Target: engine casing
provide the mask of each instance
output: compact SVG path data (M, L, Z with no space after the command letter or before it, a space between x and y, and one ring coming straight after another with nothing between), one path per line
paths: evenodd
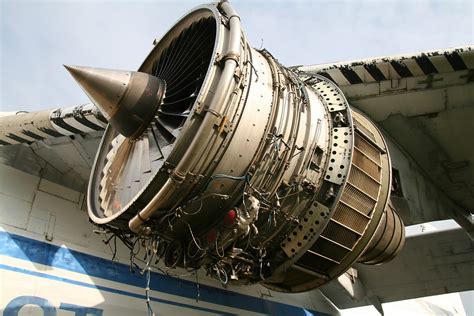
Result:
M227 2L199 7L184 16L156 45L139 70L162 79L166 84L165 97L154 119L142 135L133 139L124 138L109 124L104 134L90 180L88 195L89 216L94 222L130 238L154 239L161 249L156 251L168 267L203 268L222 282L259 283L277 291L298 292L319 287L343 273L357 261L370 264L379 264L393 258L404 243L404 224L390 205L391 167L389 153L382 134L368 118L349 105L341 90L331 81L323 76L296 73L284 67L266 50L257 50L250 47L241 28L239 16Z

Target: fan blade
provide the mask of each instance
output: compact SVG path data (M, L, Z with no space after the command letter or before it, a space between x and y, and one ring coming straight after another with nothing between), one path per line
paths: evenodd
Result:
M214 35L210 33L206 35L200 34L201 37L206 36L203 38L198 40L197 42L193 43L194 47L184 55L179 64L174 68L172 73L166 75L167 79L170 84L174 84L177 80L177 75L188 74L190 69L196 68L196 64L194 61L202 61L203 57L207 57L211 53L213 49L213 45L209 45L209 41ZM204 72L206 72L208 64L202 65ZM192 61L194 62L188 62Z
M188 96L196 92L196 87L204 78L204 76L200 76L185 84L178 86L173 90L167 90L167 101L171 103L171 100L175 101L184 96Z
M165 110L159 110L158 112L159 114L169 116L176 117L187 118L190 113L190 111L188 110L185 111L180 113L164 111Z
M176 136L172 133L179 127L179 125L171 123L172 119L166 120L166 121L159 117L156 117L155 120L156 125L160 131L164 132L163 136L168 140L168 144L172 143L174 141L175 137Z
M101 205L104 210L104 215L107 211L112 214L118 211L122 208L123 204L117 199L118 195L118 184L122 178L125 165L133 144L129 139L124 139L118 146L117 151L111 163L109 168L105 170L106 175L103 190L107 191L106 192L105 197Z
M161 148L164 139L163 138L156 128L156 127L153 122L150 126L150 132L148 136L149 138L149 142L150 148L149 146L150 154L150 159L152 162L158 160L160 160L164 158Z
M189 56L197 51L202 51L201 47L204 45L208 45L213 42L210 36L215 36L212 31L207 28L205 23L200 22L194 23L190 29L192 37L188 38L184 41L179 41L177 45L181 46L180 54L176 56L175 60L173 62L168 69L170 70L163 73L166 77L172 77L179 69L183 64L189 64L193 59ZM172 78L168 78L169 81Z
M142 160L140 174L140 179L139 179L141 186L144 186L149 179L151 174L150 153L150 147L148 135L142 135L143 149ZM150 133L146 132L146 134Z
M160 74L163 78L167 78L167 73L169 73L169 69L173 69L176 61L180 59L180 56L186 53L186 46L183 47L182 46L184 42L185 46L190 44L189 38L193 33L190 27L180 34L176 40L170 45L170 49L172 49L177 52L169 58L163 60L164 66Z

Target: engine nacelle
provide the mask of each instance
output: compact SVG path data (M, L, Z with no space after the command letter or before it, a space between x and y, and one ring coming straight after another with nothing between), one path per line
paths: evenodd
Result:
M274 290L293 292L306 291L322 285L342 274L357 261L374 265L392 259L402 246L404 238L403 223L390 206L391 166L386 144L381 133L369 119L349 105L340 89L331 81L321 76L295 73L284 67L268 52L251 48L241 28L239 16L227 2L197 7L181 19L157 44L138 71L158 78L167 85L163 97L149 97L145 100L162 100L160 104L151 104L140 122L150 122L140 136L126 137L117 132L125 126L122 114L120 129L111 122L104 134L91 176L88 193L89 216L94 222L110 229L126 238L144 238L162 246L156 252L169 267L203 268L223 282L260 283ZM112 82L123 85L119 97L121 105L133 87L118 79Z

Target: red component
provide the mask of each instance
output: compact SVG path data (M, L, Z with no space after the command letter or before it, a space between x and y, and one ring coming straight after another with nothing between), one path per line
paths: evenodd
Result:
M208 244L212 244L216 241L217 237L217 230L214 228L212 228L207 234L207 240Z
M232 209L228 211L223 220L224 225L226 226L230 226L234 224L235 220L237 215L235 210Z
M115 210L120 210L121 206L121 202L118 200L114 200L113 205L112 203L112 208Z

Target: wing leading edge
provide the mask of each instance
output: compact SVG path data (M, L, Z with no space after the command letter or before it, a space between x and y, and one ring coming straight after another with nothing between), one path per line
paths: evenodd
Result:
M90 172L100 139L107 122L102 115L93 104L87 104L72 107L28 113L23 112L0 116L0 146L0 159L2 163L37 176L42 176L51 181L81 192L85 192Z

